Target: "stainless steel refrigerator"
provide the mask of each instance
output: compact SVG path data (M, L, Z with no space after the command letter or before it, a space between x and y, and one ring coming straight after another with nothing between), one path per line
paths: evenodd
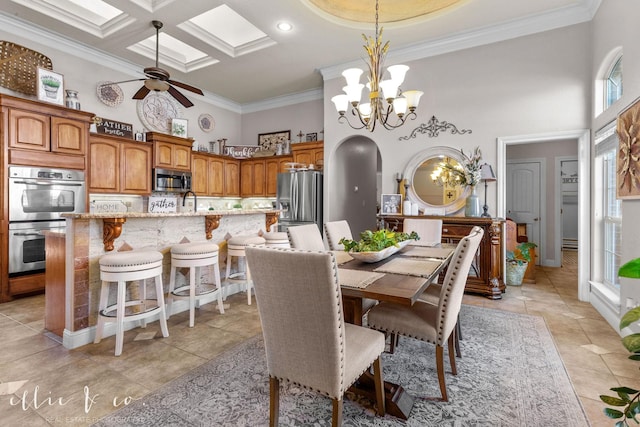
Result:
M312 170L305 171L296 171L278 174L277 179L277 208L281 210L278 227L279 231L286 231L289 226L315 223L322 233L323 215L323 172Z

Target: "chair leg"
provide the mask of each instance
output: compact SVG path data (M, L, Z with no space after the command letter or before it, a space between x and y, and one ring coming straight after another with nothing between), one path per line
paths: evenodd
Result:
M457 375L457 370L454 351L455 333L455 328L454 330L449 337L448 342L448 351L449 357L452 373L453 375Z
M231 265L232 255L227 255L226 264L226 279L227 281L230 279L231 271ZM222 298L226 301L227 296L225 293Z
M168 297L166 313L166 318L169 319L172 314L173 302L173 296L172 292L174 291L175 287L176 267L172 266L170 270L169 287L168 294L167 299Z
M339 399L333 399L333 406L332 423L332 427L339 427L342 425L343 411L343 399L341 398Z
M382 417L386 414L385 400L385 396L383 376L382 369L381 357L379 357L373 362L374 372L374 376L376 396L377 414Z
M194 327L195 319L195 293L197 284L196 277L197 269L194 267L190 267L189 270L189 326L190 328Z
M437 371L440 389L443 401L447 403L448 399L446 388L444 372L444 349L441 345L436 345L436 359Z
M251 305L251 286L252 288L251 276L249 267L245 256L244 260L245 272L247 291L248 305Z
M278 427L279 409L279 380L270 376L270 427Z
M224 314L223 296L223 292L221 282L219 267L218 263L217 262L213 264L214 276L214 280L218 290L218 296L217 300L218 304L218 307L220 314Z
M159 275L155 277L157 303L160 308L160 313L159 320L163 337L168 337L169 335L166 316L164 297L164 291L162 281L162 277L163 276Z
M123 344L124 327L125 305L126 283L125 281L118 281L117 297L116 320L116 335L115 356L120 356L122 352Z
M398 345L399 341L399 335L394 333L391 333L390 336L390 345L389 352L390 354L394 354L396 346Z
M100 313L107 308L108 302L109 286L109 282L102 281L101 291L100 295L98 316L96 328L96 333L94 341L96 344L100 342L102 338L103 334L105 320L104 316L101 316Z
M455 327L454 331L455 337L455 343L454 341L456 355L459 359L462 357L459 340L461 339L461 331L459 319Z

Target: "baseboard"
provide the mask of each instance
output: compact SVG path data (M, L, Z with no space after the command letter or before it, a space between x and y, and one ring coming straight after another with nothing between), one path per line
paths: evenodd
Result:
M618 298L602 284L594 282L589 282L590 286L589 301L592 305L603 317L620 336L619 324L620 320L620 313L619 296Z
M95 326L91 326L75 332L65 329L63 332L62 343L65 348L70 349L74 349L92 343L95 338ZM246 292L246 285L244 281L231 281L224 282L223 288L227 297L242 292ZM189 306L188 301L184 300L177 300L172 303L172 315L188 310ZM103 334L103 338L115 335L116 329L115 323L106 323L104 329ZM140 321L130 321L125 323L124 327L125 331L140 327ZM212 292L203 298L205 303L209 300L213 300L217 299L217 292ZM159 320L159 313L145 320L149 323Z

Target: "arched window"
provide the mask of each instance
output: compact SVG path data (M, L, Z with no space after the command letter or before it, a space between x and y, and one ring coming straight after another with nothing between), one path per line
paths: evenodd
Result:
M605 104L604 108L606 109L616 101L621 98L623 87L623 77L622 56L619 56L606 77L605 86Z

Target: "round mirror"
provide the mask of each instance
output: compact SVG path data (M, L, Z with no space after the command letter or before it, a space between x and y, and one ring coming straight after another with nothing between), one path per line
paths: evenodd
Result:
M408 190L408 196L411 201L418 203L421 209L435 215L451 215L464 207L466 198L469 194L469 188L457 186L449 186L434 179L434 172L442 162L450 163L455 166L463 161L465 156L460 151L450 147L436 146L425 150L415 155L405 168L404 173L404 178L411 181Z

